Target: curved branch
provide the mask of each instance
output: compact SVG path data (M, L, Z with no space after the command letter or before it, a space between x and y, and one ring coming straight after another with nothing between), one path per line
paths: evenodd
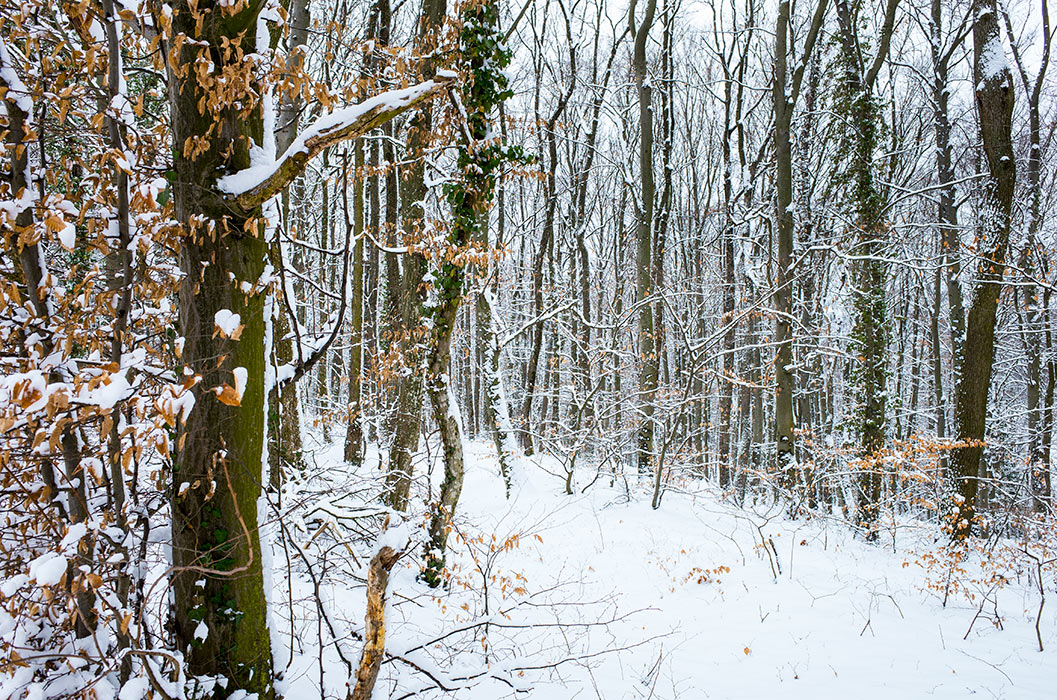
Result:
M388 91L358 104L339 109L318 119L300 135L278 160L253 166L218 179L217 187L228 195L232 204L245 211L254 209L282 191L285 186L303 172L309 161L328 147L359 137L430 98L456 80L456 74L439 70L436 77L405 89Z

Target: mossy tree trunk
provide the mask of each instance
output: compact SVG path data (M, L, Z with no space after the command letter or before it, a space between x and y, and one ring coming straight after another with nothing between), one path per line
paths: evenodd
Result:
M448 529L461 493L464 473L463 430L449 379L451 344L465 283L465 263L459 259L471 242L481 239L501 169L507 161L520 159L520 149L506 149L501 140L490 137L492 113L512 94L502 71L510 62L511 53L504 48L498 28L499 10L494 0L484 0L463 7L459 44L459 59L466 76L461 92L462 108L466 115L464 142L459 148L458 164L462 171L458 180L444 188L451 211L451 221L446 248L438 261L439 270L434 275L435 299L426 310L431 321L426 383L434 418L441 436L444 465L444 476L439 495L432 508L424 578L432 587L441 583Z
M177 218L186 229L180 264L186 276L180 290L180 330L184 338L183 360L201 380L193 388L196 404L186 423L175 458L171 497L174 608L176 636L185 646L189 675L220 675L229 679L227 690L215 689L214 697L223 697L238 688L257 693L262 700L273 698L272 661L258 531L258 498L261 491L265 409L265 298L269 288L260 283L268 256L263 221L253 222L261 211L233 208L216 186L217 175L250 167L249 146L264 142L261 105L225 106L195 71L196 61L211 60L221 68L232 69L256 49L256 12L249 8L233 14L222 10L198 10L186 3L176 3L172 19L173 36L191 39L175 45L170 66L172 121L175 148L173 192ZM223 309L239 315L242 328L237 340L216 333L214 316ZM236 390L223 401L213 389L227 386ZM247 379L236 379L236 368ZM241 291L243 281L251 291Z
M269 252L262 206L300 174L310 159L335 143L358 137L435 94L447 80L437 81L375 104L344 125L306 138L304 149L282 160L273 174L235 196L222 191L217 178L249 168L251 146L266 146L263 96L267 92L249 55L258 55L259 4L201 9L196 3L179 2L172 5L171 21L155 18L165 28L174 154L172 188L176 217L185 230L179 261L185 275L180 287L180 330L184 339L182 359L193 373L195 405L180 435L174 457L171 494L174 626L191 676L221 676L228 681L210 691L218 699L243 689L265 700L274 698L271 650L258 523L258 503L268 476L262 463L265 437L266 298L271 288L265 273ZM239 315L238 331L221 330L215 319L218 311ZM246 90L219 90L218 75L245 81ZM321 352L296 368L291 382L304 375Z
M853 290L854 324L852 334L852 353L855 358L851 373L855 389L854 423L859 442L859 483L860 501L857 513L859 524L868 540L876 539L876 523L880 511L882 471L879 459L886 440L888 357L889 331L886 288L888 273L883 251L887 241L886 223L882 220L883 198L875 181L874 153L878 145L880 115L873 93L878 73L886 60L894 25L897 0L888 0L883 24L879 31L877 52L872 59L862 56L855 16L846 0L836 0L842 75L838 103L849 129L843 140L842 154L847 160L845 179L856 232L853 268Z

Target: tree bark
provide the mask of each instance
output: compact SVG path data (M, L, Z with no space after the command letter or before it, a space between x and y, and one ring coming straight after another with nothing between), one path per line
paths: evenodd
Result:
M1045 437L1040 428L1041 351L1044 340L1042 330L1044 320L1039 298L1039 286L1035 280L1036 271L1044 265L1044 254L1038 241L1043 222L1042 147L1042 124L1040 108L1041 89L1048 67L1052 37L1050 27L1048 2L1040 0L1043 44L1041 62L1033 83L1030 79L1016 41L1011 40L1012 53L1028 100L1029 132L1029 151L1027 161L1029 204L1027 215L1027 237L1021 257L1020 268L1025 279L1022 336L1025 347L1026 383L1025 393L1028 440L1027 483L1033 499L1035 510L1042 513L1050 500L1049 481L1049 462L1043 460L1043 444ZM1008 12L1004 10L1003 17L1008 36L1013 37L1012 25Z
M884 24L880 29L877 52L868 65L862 54L855 21L847 0L836 0L843 74L841 88L843 113L851 131L847 138L848 180L857 236L853 274L855 285L853 292L854 314L852 379L856 389L854 421L859 443L859 505L856 516L867 540L872 541L877 537L876 524L881 507L882 469L879 457L886 440L888 357L889 336L886 288L888 273L882 252L887 232L881 217L883 201L874 178L874 154L879 136L879 114L873 95L876 78L886 58L894 25L895 10L899 0L888 0Z
M363 321L364 297L364 242L365 208L362 172L364 164L363 142L360 138L355 144L353 185L354 195L352 221L348 221L347 182L343 180L343 199L346 215L346 225L351 226L354 243L352 251L351 299L350 360L348 369L349 391L347 427L344 446L344 459L356 468L362 463L364 435L363 425L362 378L364 326ZM346 173L348 166L347 160L343 165Z
M412 476L412 455L417 449L420 431L423 394L421 335L421 307L426 297L422 282L427 269L427 259L420 253L413 252L405 259L400 283L399 310L400 324L397 342L401 352L401 364L408 373L397 380L397 399L393 442L390 449L388 472L386 476L386 501L394 510L403 511L407 508ZM419 158L410 165L401 190L401 228L406 241L417 241L421 234L425 200L428 194L423 161ZM431 33L440 27L447 10L446 0L423 0L418 32L418 44L424 45ZM428 104L420 108L412 121L408 149L410 153L420 156L433 124L431 109ZM423 70L425 77L432 77L435 68L427 60Z
M271 488L278 490L282 482L283 467L298 469L303 465L302 458L299 391L296 383L291 382L281 386L276 382L268 395L268 450ZM302 68L304 61L304 53L307 49L308 29L311 20L309 0L287 0L285 4L290 18L288 69L293 72ZM273 344L271 361L276 369L294 361L293 343L289 319L282 303L275 303L273 317ZM275 137L278 152L284 152L296 138L303 102L299 94L295 97L288 97L281 101ZM289 222L288 196L284 193L284 219ZM282 246L280 233L277 229L273 247ZM273 259L281 257L273 254Z
M245 6L236 11L221 7L202 9L186 2L173 3L169 88L174 151L173 195L176 217L186 231L179 259L185 275L180 288L180 329L184 338L183 360L200 379L192 390L196 402L177 444L171 493L174 621L190 675L221 675L229 679L226 689L216 688L217 697L242 689L266 700L274 697L270 637L268 628L257 511L262 484L269 480L262 463L265 434L265 300L269 287L261 282L269 252L261 203L297 176L311 154L345 139L356 138L415 102L383 99L341 129L315 134L306 150L242 195L230 195L219 176L250 168L250 146L266 142L262 100L245 94L230 103L192 68L199 60L219 64L218 71L247 71L246 79L254 86L253 64L242 57L255 52L259 5ZM219 333L214 320L220 310L240 315L241 334ZM427 100L432 93L428 89L417 96Z
M364 646L356 675L356 682L349 696L350 700L371 700L374 688L385 652L386 626L385 616L387 587L391 570L401 555L388 546L383 546L372 558L368 567L367 586L367 609L365 617Z
M953 364L952 377L955 384L959 381L964 353L965 331L965 315L961 283L960 237L955 199L954 175L950 137L948 62L957 44L947 47L942 46L943 13L941 0L933 0L931 8L932 16L930 48L934 74L932 89L932 101L937 160L937 176L940 187L937 210L940 245L948 304Z
M637 440L637 464L640 475L650 473L653 462L655 395L658 387L659 371L659 350L655 333L653 301L654 267L652 260L653 250L655 189L653 162L653 123L652 90L647 74L646 45L656 12L656 0L647 0L644 16L634 33L634 45L632 61L634 80L638 95L640 131L639 147L640 193L637 211L636 246L636 302L638 306L638 331L640 368L638 397L641 415ZM633 0L629 12L629 22L634 23L636 1Z
M983 207L977 224L978 256L975 290L968 311L962 373L956 386L955 417L960 446L952 452L952 465L957 481L953 533L959 540L972 533L975 520L981 458L986 437L987 406L994 355L994 342L998 300L1002 290L1006 256L1009 246L1012 204L1016 176L1011 123L1014 101L1012 77L1001 41L996 0L975 0L973 4L974 76L976 105L979 117L981 139L988 166L987 179L984 186Z
M231 16L213 9L210 23L199 24L195 8L178 2L172 16L173 31L195 41L184 41L170 71L171 119L175 148L173 193L177 219L186 228L180 263L186 276L180 288L180 330L184 338L183 360L202 379L194 386L195 407L187 419L174 465L171 499L174 608L176 635L183 645L190 675L221 675L229 679L228 690L243 689L267 700L274 697L270 640L267 624L257 506L262 480L262 455L264 434L265 290L256 283L263 276L268 250L257 210L234 213L216 186L216 174L250 167L249 145L263 142L264 127L259 104L246 112L232 106L209 108L218 98L188 68L204 57L224 56L226 64L236 65L236 48L247 54L257 50L251 29L257 22L256 12L248 9ZM238 340L215 333L214 315L225 310L239 315L243 327ZM236 398L222 402L216 390L235 386ZM197 154L185 144L205 143L205 151ZM245 386L239 387L235 369L245 372ZM247 295L239 287L243 281L253 288ZM233 45L224 51L222 41Z
M793 468L795 446L793 400L795 390L792 329L793 311L793 272L791 268L794 243L795 224L792 207L793 192L791 122L801 87L804 71L813 52L827 8L828 0L818 0L800 61L790 77L787 64L790 6L788 0L779 2L775 43L775 70L772 94L775 125L775 176L777 235L777 251L774 301L775 305L775 395L774 412L777 447L777 469L781 483L788 488L795 478L790 472Z

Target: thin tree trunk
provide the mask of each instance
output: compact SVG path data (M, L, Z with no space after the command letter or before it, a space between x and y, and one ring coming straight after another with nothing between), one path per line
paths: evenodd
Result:
M564 112L576 81L571 81L568 90L560 99L545 128L547 143L549 170L545 188L546 206L542 235L532 269L532 290L534 314L537 320L533 329L532 346L527 367L524 396L521 409L522 429L520 434L522 448L527 456L533 453L532 407L535 396L540 356L543 340L544 323L541 317L543 310L543 264L553 247L557 201L556 190L556 176L558 162L556 124Z
M736 285L735 280L735 233L733 209L734 205L732 174L733 165L730 139L734 129L731 112L733 89L730 68L725 60L723 67L724 75L723 97L724 109L722 146L723 184L723 223L721 249L723 271L722 294L722 313L718 322L727 328L722 335L719 416L719 482L721 488L728 488L730 481L732 458L732 415L735 363L734 353L736 328L734 318Z
M1038 244L1043 220L1042 153L1040 98L1041 90L1048 67L1052 37L1050 27L1048 2L1040 0L1043 47L1040 67L1033 83L1029 78L1016 41L1011 39L1011 46L1023 87L1028 98L1029 132L1029 151L1027 161L1030 200L1029 204L1027 234L1020 265L1026 284L1024 288L1024 318L1022 336L1025 345L1026 371L1026 417L1028 437L1028 483L1036 511L1045 511L1049 496L1048 475L1049 463L1043 460L1043 435L1039 429L1040 417L1041 359L1043 314L1039 304L1039 286L1033 281L1044 255ZM1012 25L1007 11L1003 11L1003 16L1008 36L1013 37Z
M1050 304L1052 288L1048 287L1044 290L1042 307L1046 312L1045 348L1049 359L1047 363L1047 386L1043 401L1040 422L1041 446L1042 493L1045 501L1052 507L1053 493L1051 471L1052 447L1055 435L1055 391L1057 387L1057 356L1055 352L1052 328L1054 320Z
M288 382L282 385L277 382L268 393L268 432L269 484L276 491L281 486L283 468L300 470L303 466L301 435L299 390L296 382ZM308 30L311 20L309 0L289 0L287 4L290 20L288 67L293 72L302 68L308 39ZM274 303L272 355L269 359L276 368L292 363L295 358L291 331L284 304ZM281 101L276 128L276 149L278 153L284 152L296 138L303 101L299 93ZM283 199L284 221L289 223L289 195L284 191ZM272 246L282 246L279 230ZM272 260L281 257L273 251Z
M775 42L775 72L772 93L775 124L775 177L777 236L777 272L775 280L775 391L774 410L777 447L777 468L782 484L788 487L795 481L792 473L795 447L793 401L794 393L794 375L792 330L793 310L793 273L791 269L795 228L792 207L793 190L791 124L805 69L814 49L827 8L828 0L819 0L804 44L803 57L790 76L787 64L790 6L788 0L779 2Z
M943 388L942 353L942 346L939 325L941 314L941 303L942 271L937 269L934 276L932 313L930 319L930 335L935 423L936 436L942 442L947 436L946 425L945 396ZM946 457L942 457L941 465L946 471Z
M31 114L24 111L18 86L10 83L5 71L0 73L0 83L5 89L4 102L7 110L6 149L10 154L9 184L11 193L28 193L34 184L26 178L31 171L30 162ZM7 248L5 255L18 263L16 275L20 275L34 314L40 319L40 327L47 328L52 325L53 304L46 265L40 241L19 245L19 235L9 235L5 230L3 240ZM94 634L97 620L94 589L86 583L80 567L91 567L95 536L89 533L78 540L76 556L68 563L67 584L69 590L75 591L76 615L74 623L75 636L80 640ZM72 425L67 425L62 431L60 441L64 470L64 480L68 488L65 510L72 524L88 522L87 474L81 459L80 439ZM25 206L15 217L14 224L17 231L32 231L37 223L33 206ZM51 460L45 460L42 470L43 481L50 486L58 486ZM49 357L57 344L49 332L40 342L41 357ZM60 368L54 368L47 373L49 383L69 381ZM61 498L54 498L53 502L61 514L63 508ZM27 349L26 356L34 354Z
M636 303L638 307L638 340L640 367L638 397L641 415L637 440L637 464L640 475L650 473L653 462L655 394L658 386L659 350L655 333L653 301L654 267L652 260L655 188L653 166L653 123L652 90L647 74L646 46L656 10L656 0L648 0L642 21L634 31L633 70L639 105L640 138L639 143L640 193L638 209L636 260ZM628 22L634 24L636 0L632 0Z
M351 227L354 244L352 254L351 326L350 341L351 356L348 369L349 389L347 427L344 446L344 459L356 468L362 463L364 438L362 392L364 281L364 197L362 173L364 162L363 142L361 138L355 142L353 180L354 197L352 220L349 220L347 171L348 167L347 157L343 165L343 185L342 194L347 226Z
M130 209L128 172L115 165L114 180L117 192L116 226L118 234L116 251L112 251L107 260L109 285L118 297L112 329L110 361L119 367L122 363L123 351L128 324L133 286L132 255L130 248ZM121 403L112 408L110 434L108 438L107 453L110 469L110 490L116 527L124 535L128 534L126 507L125 473L122 464L122 446L120 424ZM108 57L107 86L110 105L118 104L118 99L127 99L123 89L124 81L119 34L119 18L116 13L113 0L103 0ZM131 583L128 567L129 557L124 541L116 544L117 553L124 561L119 565L117 587L118 601L121 606L128 606ZM124 152L126 147L126 128L111 112L107 117L108 137L114 152ZM127 650L132 642L128 630L119 628L115 630L119 650ZM132 657L126 654L121 662L120 673L121 682L127 681L132 671Z
M400 286L399 314L400 318L399 339L402 361L410 373L397 379L397 399L393 442L390 450L388 470L386 477L386 501L394 510L403 511L407 508L412 476L412 455L417 449L420 431L423 394L422 355L417 337L420 325L420 309L425 299L425 291L422 284L427 268L426 258L421 253L412 253L405 260ZM401 228L412 241L421 235L425 200L428 193L423 162L418 160L413 163L401 189ZM432 109L426 106L419 109L412 121L408 149L415 157L420 154L432 128ZM447 9L446 0L424 0L418 31L420 45L431 32L440 26ZM435 70L430 61L424 65L424 77L431 78Z

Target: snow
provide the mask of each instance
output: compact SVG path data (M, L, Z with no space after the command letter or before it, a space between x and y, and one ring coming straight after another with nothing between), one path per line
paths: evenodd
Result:
M70 251L74 250L76 239L76 229L73 223L69 222L64 222L63 226L59 229L58 234L60 244L66 249Z
M24 585L30 580L28 576L24 574L18 574L5 580L1 586L0 584L0 595L8 598L12 596Z
M105 383L101 382L96 388L90 389L86 386L82 386L78 393L78 401L86 405L92 405L106 409L110 409L119 402L131 396L135 390L126 377L127 367L108 375Z
M517 468L524 474L507 501L491 443L467 442L467 474L447 557L453 583L449 589L429 589L417 580L416 547L396 565L390 580L387 648L460 690L455 697L478 700L515 697L513 688L533 691L526 696L557 700L577 698L824 698L963 697L1047 698L1057 662L1057 613L1047 611L1041 624L1047 652L1037 652L1033 626L1039 600L1030 587L1008 586L997 597L1003 630L981 618L970 628L978 603L953 596L945 608L939 595L928 590L911 549L934 548L932 532L908 524L877 546L860 542L840 522L789 520L767 502L743 510L720 498L706 482L687 481L668 492L660 511L649 508L649 484L603 477L583 495L579 490L595 477L592 467L582 466L575 497L563 495L563 465L549 457L519 458ZM319 697L318 662L311 617L304 621L282 688L287 697ZM320 601L332 623L362 630L363 590L351 577L338 574L320 589ZM374 697L448 697L406 664L394 661L385 665ZM348 675L329 642L324 652L327 692L339 694ZM344 471L340 444L317 450L314 461ZM286 578L276 570L273 594L280 615L289 602ZM297 574L291 582L295 600L312 599L312 584ZM483 575L490 581L491 608L485 614L480 586ZM361 478L377 474L377 453L370 451ZM443 474L439 461L432 466L433 494ZM398 524L377 539L376 548L395 537ZM343 654L358 659L359 642L350 642ZM428 642L459 629L438 646Z
M235 367L233 370L235 384L234 388L240 401L244 393L248 380L248 370L244 367Z
M126 682L122 688L119 695L119 700L140 700L146 697L150 686L148 678L144 676L133 678Z
M29 117L33 114L33 103L30 92L18 75L10 56L5 42L0 37L0 79L8 89L6 99L11 99L18 108Z
M29 575L38 585L45 586L55 585L59 583L66 571L67 561L65 557L55 552L48 552L36 558L29 566Z
M87 525L84 522L71 524L69 527L66 534L60 544L60 547L65 551L71 554L75 553L75 549L78 543L87 533Z
M380 534L376 541L373 554L381 552L385 547L389 547L397 552L403 551L411 539L411 531L408 525L398 513L394 512L390 516L390 522L388 528Z
M989 81L1009 73L1010 69L1000 37L997 32L991 36L982 49L979 61L981 80Z
M294 375L296 370L293 364L287 363L277 367L275 371L275 381L281 385L289 381Z
M227 309L221 309L216 312L214 316L214 320L216 331L220 333L222 337L229 338L235 333L241 323L241 319L240 315Z
M195 399L192 392L184 389L183 385L171 384L167 384L163 389L162 394L159 398L159 403L163 409L163 413L177 417L182 421L186 421L195 404Z

